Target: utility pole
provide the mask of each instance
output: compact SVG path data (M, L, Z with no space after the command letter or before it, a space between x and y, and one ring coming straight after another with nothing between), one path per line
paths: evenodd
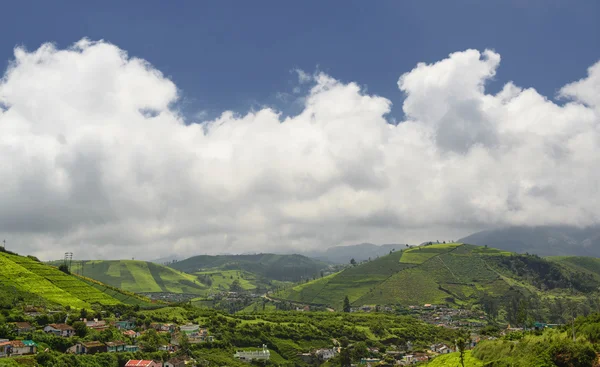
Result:
M73 253L71 252L65 252L64 259L64 263L67 267L70 273L71 270L71 268Z
M573 316L572 321L572 334L573 342L576 342L576 337L574 324L575 320L575 316Z

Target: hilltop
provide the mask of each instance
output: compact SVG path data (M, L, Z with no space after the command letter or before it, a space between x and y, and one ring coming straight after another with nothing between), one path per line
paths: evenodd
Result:
M600 264L597 259L587 260L564 258L546 259L533 255L523 255L486 247L459 243L425 245L397 251L385 256L350 267L340 272L278 292L273 297L296 302L325 305L341 309L344 297L348 296L352 306L369 305L399 305L446 304L460 306L479 304L491 313L497 313L499 307L521 307L521 302L532 304L546 298L556 300L565 298L580 299L597 290L600 285ZM517 306L509 306L512 299Z
M184 260L171 263L168 266L174 269L188 273L192 273L203 274L212 272L231 271L240 271L254 274L255 276L266 280L287 281L293 282L317 276L323 270L328 268L329 264L323 261L312 259L302 255L255 254L253 255L201 255L192 257Z
M356 261L362 261L379 256L383 256L389 254L390 251L394 251L405 246L401 244L389 244L377 245L369 243L362 243L362 244L339 246L331 247L321 251L316 251L304 252L303 255L313 258L339 264L348 264L352 258Z
M23 256L2 251L0 257L0 301L9 304L13 304L20 300L31 304L42 305L53 305L68 306L76 308L89 308L92 304L111 305L124 304L143 305L149 304L149 300L108 286L92 280L65 273L52 266L42 263L33 256Z

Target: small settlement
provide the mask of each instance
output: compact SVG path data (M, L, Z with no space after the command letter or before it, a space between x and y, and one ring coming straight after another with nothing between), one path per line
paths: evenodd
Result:
M86 354L132 352L143 351L143 346L137 343L140 336L152 329L157 331L168 343L160 346L159 350L173 353L178 351L180 338L184 333L190 343L209 343L215 340L214 336L209 333L208 329L196 324L151 323L150 324L138 323L134 320L125 319L110 322L96 319L91 320L81 319L86 328L100 331L112 328L119 330L123 337L118 340L104 342L96 340L76 342L66 350L66 354ZM19 340L0 339L0 358L14 356L32 355L38 353L38 346L36 342L18 337L41 331L63 338L69 338L76 335L76 330L73 326L63 323L49 323L38 330L27 322L16 322L11 324ZM170 358L165 362L148 360L129 360L125 366L158 367L181 367L185 366L192 367L196 365L195 360L182 356Z

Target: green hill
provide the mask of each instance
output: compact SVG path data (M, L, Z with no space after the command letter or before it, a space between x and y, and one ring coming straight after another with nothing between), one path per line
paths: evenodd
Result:
M86 261L76 261L72 263L71 270L74 274L80 274L98 281L130 292L139 293L178 293L198 295L204 295L210 287L201 283L196 276L184 273L165 266L149 262L134 260L88 260ZM57 261L53 264L57 265L63 262Z
M426 303L460 305L483 304L508 302L508 298L518 299L515 307L520 307L520 302L535 302L534 298L580 298L596 291L600 285L600 263L598 259L580 258L559 258L547 260L534 255L522 255L490 248L459 243L425 245L403 250L358 265L326 277L283 290L275 294L275 298L303 303L325 305L340 309L346 294L353 306L368 305L421 305Z
M257 255L218 255L214 256L206 255L195 256L187 259L169 264L169 267L188 273L192 273L231 270L247 272L265 280L289 281L293 282L313 277L328 267L327 263L300 255L255 254Z
M133 304L142 304L147 303L145 299L113 289L107 286L74 275L66 274L54 267L40 262L35 257L27 257L5 252L0 252L0 301L5 302L17 302L22 301L37 304L69 306L76 308L88 308L93 304L114 305L122 303Z
M242 266L237 266L233 263L213 261L209 263L212 267L191 273L185 273L170 267L150 262L134 260L87 260L72 262L71 271L75 274L80 274L108 285L139 294L166 293L182 294L202 297L222 291L229 291L235 281L242 290L263 292L272 287L283 283L246 270L241 270ZM63 263L61 261L50 262L57 266Z

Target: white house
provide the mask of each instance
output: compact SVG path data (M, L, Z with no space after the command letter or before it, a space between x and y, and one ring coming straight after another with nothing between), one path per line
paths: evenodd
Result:
M8 354L11 347L11 343L7 340L9 339L0 339L0 358L2 357L6 357Z
M315 351L315 355L319 358L323 360L327 360L333 358L337 354L337 350L334 348L330 349L319 349Z
M72 327L66 324L50 324L43 328L43 330L47 333L51 333L58 336L66 337L70 337L74 335L76 330Z
M31 340L16 340L8 342L11 344L11 355L22 355L35 354L37 351L37 344Z
M254 351L238 351L234 354L234 358L244 361L261 360L269 360L270 358L270 352L267 348L263 343L262 350Z

